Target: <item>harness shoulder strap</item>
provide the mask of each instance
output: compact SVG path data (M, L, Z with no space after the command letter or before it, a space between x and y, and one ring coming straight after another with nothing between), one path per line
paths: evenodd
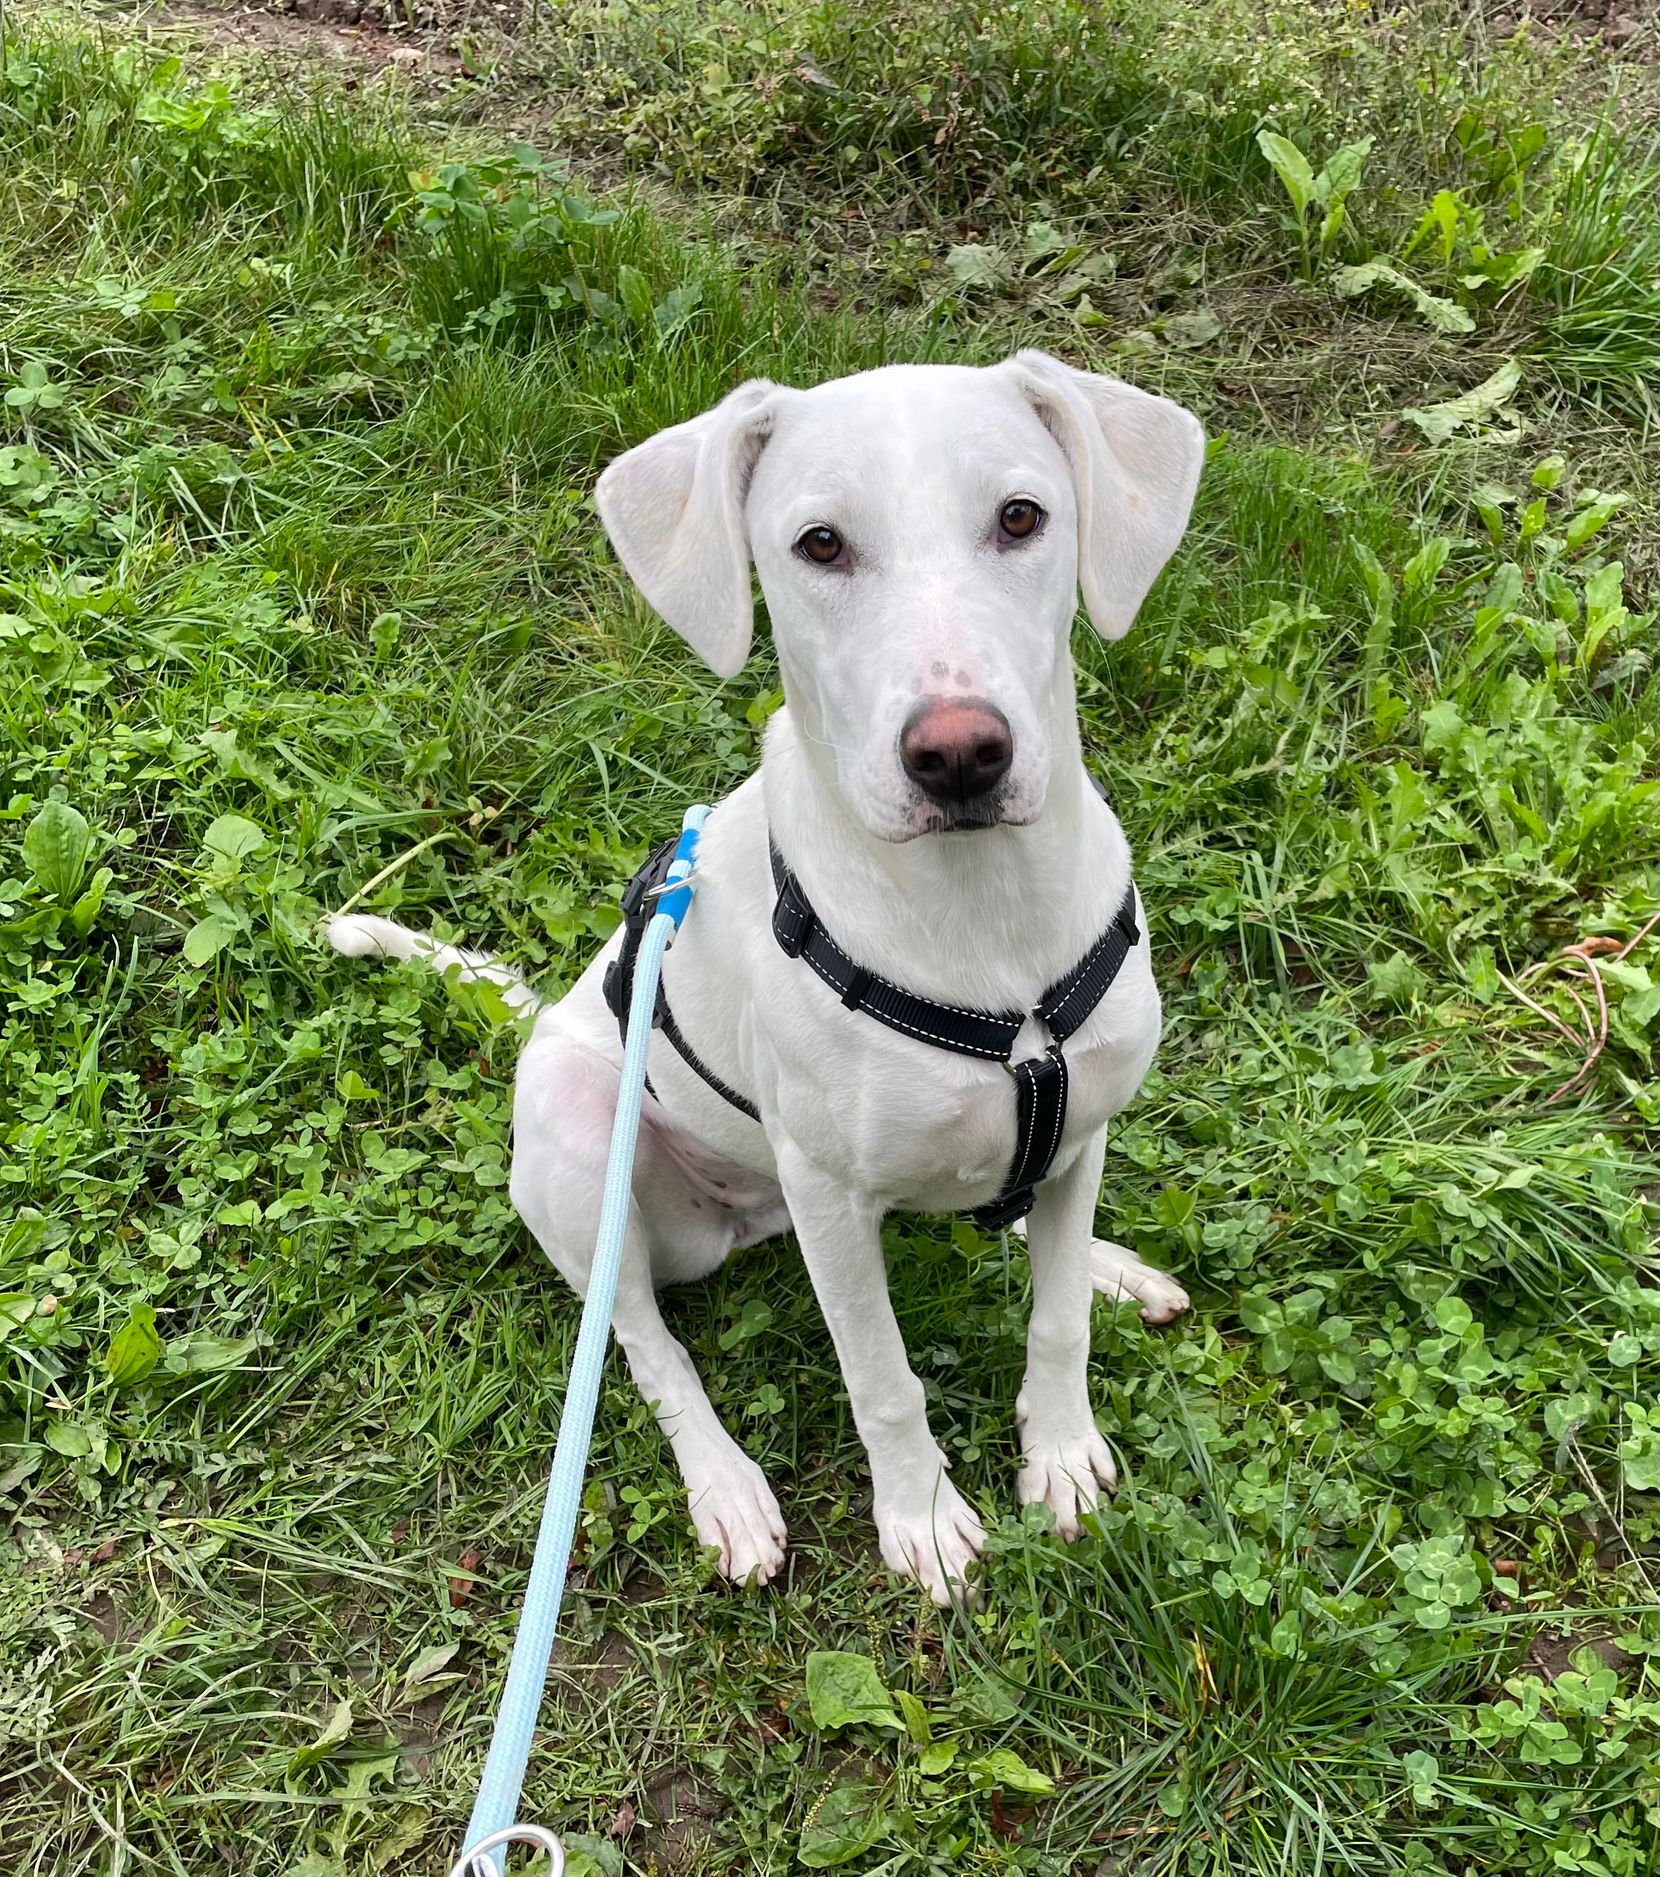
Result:
M630 880L620 901L624 917L624 938L618 957L606 970L602 989L607 1004L617 1019L625 1045L634 987L635 970L641 939L654 911L653 891L662 885L679 844L676 837L659 846ZM759 1110L708 1067L692 1048L677 1024L660 980L653 1021L683 1060L710 1088L751 1120L759 1120Z
M1140 936L1135 914L1135 892L1130 885L1110 925L1074 968L1044 993L1035 1009L1057 1041L1065 1042L1093 1012L1115 980L1129 952L1135 948Z
M772 872L777 891L773 922L774 935L786 956L803 958L838 995L847 1009L864 1012L888 1027L937 1047L990 1060L1007 1061L1025 1017L1019 1012L986 1012L920 997L855 963L829 934L775 846L770 849Z

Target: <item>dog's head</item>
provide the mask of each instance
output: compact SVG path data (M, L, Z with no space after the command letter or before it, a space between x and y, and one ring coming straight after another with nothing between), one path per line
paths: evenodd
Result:
M721 676L741 668L752 640L751 559L759 575L792 713L804 740L818 747L853 813L872 834L888 841L1036 819L1046 798L1057 710L1069 707L1068 636L1080 584L1092 624L1107 639L1121 636L1185 530L1205 450L1199 421L1175 403L1029 350L992 367L892 366L800 390L752 380L703 416L659 433L610 464L597 485L600 514L620 558L650 603Z

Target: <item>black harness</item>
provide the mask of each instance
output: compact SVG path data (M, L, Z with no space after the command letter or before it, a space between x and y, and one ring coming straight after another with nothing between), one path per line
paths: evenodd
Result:
M775 939L788 957L804 959L850 1010L861 1011L893 1030L940 1048L1004 1064L1016 1080L1015 1154L1002 1191L969 1215L990 1230L1005 1227L1029 1213L1061 1143L1067 1112L1068 1072L1062 1047L1103 999L1139 938L1133 884L1105 932L1070 971L1046 991L1029 1013L979 1011L922 998L856 964L830 935L775 846L770 860L777 894L772 922ZM604 995L626 1038L637 953L653 909L653 891L661 885L677 845L673 838L653 853L623 893L624 935L620 956L605 972ZM660 984L653 1021L689 1067L732 1106L757 1121L758 1109L705 1065L680 1032ZM1011 1052L1028 1014L1044 1022L1052 1039L1042 1055L1010 1065Z

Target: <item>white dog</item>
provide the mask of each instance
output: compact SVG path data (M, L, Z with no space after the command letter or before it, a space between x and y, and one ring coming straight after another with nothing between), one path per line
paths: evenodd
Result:
M1136 1297L1151 1322L1187 1307L1178 1284L1092 1234L1108 1121L1132 1099L1153 1058L1162 1020L1122 830L1082 767L1069 639L1079 585L1096 630L1120 637L1184 532L1205 452L1201 425L1177 404L1026 351L992 368L891 366L801 391L758 380L621 456L599 479L598 508L620 558L652 605L722 677L741 669L752 637L751 561L767 601L787 702L769 723L762 769L712 810L697 851L695 908L668 956L613 1328L680 1462L696 1530L731 1579L767 1581L783 1564L786 1525L764 1476L717 1419L687 1353L664 1327L654 1289L708 1274L735 1249L793 1228L830 1331L870 1463L882 1557L947 1601L983 1543L980 1519L950 1483L887 1294L878 1227L888 1210L964 1211L1006 1224L1027 1207L1033 1295L1026 1373L1017 1404L1024 1502L1044 1501L1068 1537L1115 1473L1087 1395L1091 1288ZM511 1196L549 1258L581 1294L592 1258L621 1056L616 1002L625 927L556 1006L541 1009L518 1069ZM341 952L426 958L501 982L526 1007L538 1001L507 969L372 916L339 916L329 930Z

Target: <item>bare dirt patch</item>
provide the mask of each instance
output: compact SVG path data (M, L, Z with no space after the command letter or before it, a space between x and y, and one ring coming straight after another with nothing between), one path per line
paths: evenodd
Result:
M411 19L385 17L395 11L376 0L365 6L357 0L295 0L293 5L214 4L214 0L164 0L144 17L166 27L177 27L212 46L269 57L284 71L303 70L306 66L393 68L418 78L424 74L447 78L471 75L471 62L461 48L501 29L489 17L472 26L473 7L415 8ZM481 6L481 16L493 11Z

